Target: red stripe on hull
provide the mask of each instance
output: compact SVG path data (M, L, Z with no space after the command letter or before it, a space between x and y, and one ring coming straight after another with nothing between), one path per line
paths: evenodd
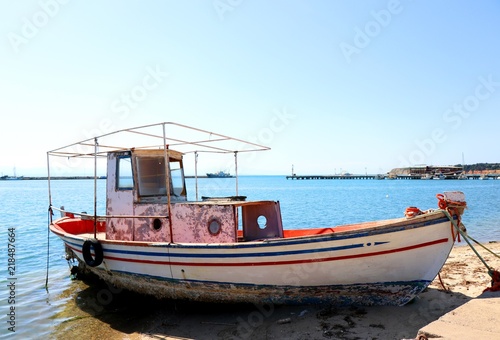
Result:
M383 251L369 253L340 256L331 257L316 259L295 260L283 261L253 262L227 263L185 262L157 261L122 258L107 256L104 257L105 260L112 260L126 262L162 265L196 266L203 267L230 267L257 266L280 265L299 264L319 262L326 262L359 258L376 256L407 251L411 250L448 242L449 238L443 238L441 239L401 248ZM81 250L75 248L68 245L72 250L81 253Z

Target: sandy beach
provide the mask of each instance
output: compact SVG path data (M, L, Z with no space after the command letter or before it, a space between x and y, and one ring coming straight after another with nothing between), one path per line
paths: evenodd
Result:
M66 319L55 329L54 338L63 339L74 337L139 340L148 339L333 339L415 339L420 329L456 308L481 295L484 289L490 286L491 280L484 265L470 248L463 241L454 248L440 274L444 287L438 278L415 300L403 307L355 307L339 308L327 306L271 306L206 304L169 301L160 301L126 292L120 292L106 286L91 287L80 281L74 281L74 288L68 294L66 308L58 317ZM480 248L476 248L491 268L500 270L500 259ZM500 243L493 242L484 245L496 253L500 253ZM500 297L500 291L491 295Z

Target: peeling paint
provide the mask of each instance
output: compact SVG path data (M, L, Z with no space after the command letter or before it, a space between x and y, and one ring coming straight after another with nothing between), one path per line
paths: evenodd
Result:
M378 305L391 306L401 306L406 304L425 289L432 281L390 282L363 284L337 285L303 287L287 286L250 285L231 283L199 282L163 279L151 277L115 273L111 275L102 269L91 270L104 280L118 287L130 289L140 293L166 299L184 299L203 302L236 303L238 302L253 303L294 304L332 304L338 306L373 306Z
M107 192L106 207L106 215L111 216L129 215L133 214L133 190L116 190L116 163L117 155L111 152L108 156L108 164L106 188ZM106 233L106 238L112 240L121 240L130 241L134 240L133 227L133 222L130 218L114 217L108 217L106 221L107 226Z
M171 242L169 223L167 218L168 214L168 207L164 204L134 204L134 211L136 216L145 216L142 218L138 218L134 219L134 240L137 241L160 242ZM159 228L155 230L154 220L159 219ZM148 217L150 216L165 216L164 218Z
M231 205L220 205L208 204L206 205L183 203L172 204L172 212L173 238L174 242L185 243L226 243L237 242L237 231L236 218L234 214L234 210ZM221 228L220 232L216 235L211 234L209 230L209 222L214 219L220 222Z

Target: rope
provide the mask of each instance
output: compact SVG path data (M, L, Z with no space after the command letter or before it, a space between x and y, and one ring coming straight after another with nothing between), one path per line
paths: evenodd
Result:
M491 287L486 288L483 292L490 291L500 291L500 274L497 270L493 270L489 269L488 273L492 279L491 283ZM498 258L500 258L500 256L470 236L468 236L472 241L493 255Z
M438 206L441 210L446 211L450 213L450 215L455 214L457 215L457 225L463 226L461 222L461 217L466 207L466 201L454 201L448 198L443 194L437 194L436 197L438 200ZM457 241L461 243L460 235L461 235L460 231L457 235ZM452 230L453 240L455 237L453 230L453 225ZM449 219L453 222L452 218Z
M445 287L447 286L444 285L444 282L443 282L439 271L438 276L439 280L441 285L443 289L443 290L448 291L449 291L449 289Z
M52 208L53 207L49 206L48 211L47 231L47 251L46 270L46 275L45 288L47 292L48 293L49 293L48 288L49 268L50 247L50 227L52 212Z
M480 246L484 249L489 252L493 255L498 258L500 258L500 255L494 252L490 249L485 246L470 236L468 235L469 238L475 243Z
M469 240L469 236L460 228L459 228L457 224L448 211L449 210L441 210L448 218L451 222L452 224L458 232L465 240L469 246L474 252L489 271L493 271L492 270L481 256L474 247ZM464 225L461 222L460 225Z
M458 226L452 218L450 214L447 210L442 210L445 214L450 220L455 228L463 237L470 247L474 252L481 262L484 264L488 271L488 275L492 278L491 287L486 288L483 292L488 291L500 291L500 272L497 271L491 268L473 246L469 240L469 239L473 241L497 257L499 256L469 236L460 228ZM460 224L461 226L465 227L462 222Z
M482 292L491 291L500 291L500 272L496 271L491 272L493 273L489 273L492 278L491 285L492 286L487 288Z
M407 207L405 211L405 216L408 218L412 218L419 215L423 214L423 213L419 208L415 207Z

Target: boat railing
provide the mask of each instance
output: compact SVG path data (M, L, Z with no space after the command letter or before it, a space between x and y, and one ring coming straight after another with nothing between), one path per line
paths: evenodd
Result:
M269 147L232 137L172 122L161 122L107 133L64 146L47 152L47 160L49 205L52 206L51 173L51 158L55 157L61 159L71 160L76 158L93 160L94 178L94 211L93 218L97 221L97 179L98 159L106 158L109 153L136 150L163 150L165 160L169 158L170 148L175 148L178 153L194 155L195 162L196 192L196 200L198 200L198 178L197 159L199 153L204 152L222 154L234 154L236 196L238 196L238 168L237 157L239 153L270 150ZM165 176L165 185L167 196L167 204L169 213L171 201L170 176ZM165 173L170 174L170 162L165 162ZM130 218L144 218L144 216L130 216Z
M75 212L66 210L62 207L63 208L57 208L51 205L50 210L54 211L58 211L61 213L61 217L73 217L78 216L82 219L88 220L92 220L96 219L96 221L100 222L104 221L109 218L166 218L166 215L97 215L89 214L85 212Z

